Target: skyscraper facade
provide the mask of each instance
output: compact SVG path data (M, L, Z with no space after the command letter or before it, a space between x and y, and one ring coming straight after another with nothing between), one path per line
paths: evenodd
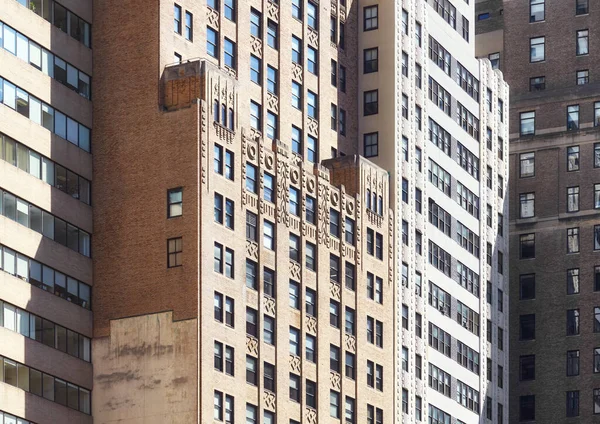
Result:
M465 0L397 1L226 0L133 2L104 0L88 3L0 0L3 26L1 74L3 153L9 159L13 139L16 159L2 161L0 185L3 191L0 242L3 249L3 315L0 351L4 364L0 385L11 401L0 405L7 417L45 423L44 407L57 409L50 422L116 422L377 423L414 422L451 423L508 422L508 279L507 205L508 87L489 61L475 59L474 4ZM31 190L20 171L31 173L47 192ZM94 104L89 101L89 76L94 74Z
M494 55L511 88L510 149L510 260L511 278L510 395L511 411L510 422L595 422L600 412L600 384L596 381L600 368L600 271L597 253L600 248L600 228L598 224L600 201L599 169L600 165L600 89L598 83L598 36L593 27L600 13L596 3L586 0L517 2L519 1L482 1L477 5L478 27L478 56Z
M92 318L91 307L92 265L91 255L92 221L91 195L92 175L91 139L92 117L92 52L91 37L92 1L3 0L0 5L0 271L0 419L3 423L62 422L91 423L91 391L93 384L91 357Z

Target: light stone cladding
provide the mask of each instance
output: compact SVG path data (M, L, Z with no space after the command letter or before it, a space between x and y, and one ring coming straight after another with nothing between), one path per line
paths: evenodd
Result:
M85 337L86 352L89 352L93 320L88 301L82 308L70 294L60 291L54 280L54 272L61 273L93 287L92 259L53 239L42 235L40 229L33 229L33 211L41 209L91 234L93 233L92 206L76 190L68 192L66 176L64 182L53 172L40 176L41 157L54 164L55 168L63 167L92 185L92 155L34 121L33 114L35 103L21 100L16 108L8 105L0 87L0 191L7 192L28 203L19 204L17 219L6 211L6 198L0 199L0 245L5 251L0 260L0 367L4 368L3 358L20 363L18 370L18 383L0 371L0 423L4 412L6 421L18 418L20 423L66 422L92 424L91 407L87 401L82 401L82 408L74 403L69 407L59 400L58 391L54 400L47 390L42 397L41 386L35 385L32 369L91 391L94 386L91 359L74 353L70 344L68 354L65 337L67 329ZM86 97L29 63L29 42L74 66L92 79L92 50L35 12L35 6L25 7L26 1L0 0L0 84L6 79L35 98L60 111L88 128L92 128L92 101ZM60 4L87 22L92 23L92 0L61 0ZM43 270L46 286L42 290L41 273L39 283L32 267L36 264ZM19 142L14 158L4 142ZM16 55L10 52L10 39L17 43ZM45 320L44 337L48 336L42 344L41 318ZM10 38L13 30L19 33L18 38ZM40 318L38 328L33 316ZM78 287L76 281L71 289Z
M508 270L497 274L497 251L507 255L507 244L497 233L499 212L505 228L506 162L497 160L497 136L508 142L507 125L497 122L499 98L507 121L508 92L500 74L474 58L473 38L469 44L424 1L322 1L313 3L319 15L316 28L309 27L309 2L302 1L301 20L292 17L292 0L238 0L234 19L227 19L226 2L180 1L182 33L174 32L174 5L170 0L151 3L133 13L121 0L95 1L98 75L95 88L102 94L94 103L95 177L103 182L95 192L95 291L94 348L103 357L94 363L94 381L101 392L94 392L94 419L100 422L184 422L193 414L197 422L241 421L255 410L258 421L275 413L277 423L368 423L370 411L387 423L416 422L416 395L421 398L422 421L427 420L430 404L469 424L485 416L486 395L504 408L503 422L507 422L508 404L503 391L486 382L486 357L492 359L495 382L497 365L503 366L504 387L509 385L505 353L497 349L496 330L503 327L507 341L507 300L503 314L486 304L487 280L494 290L503 289ZM430 33L453 55L450 77L427 58ZM450 155L446 155L425 138L430 116L452 135ZM480 81L481 102L474 101L456 82L457 60ZM429 280L452 295L451 317L444 317L429 304ZM450 397L428 388L429 363L452 375ZM449 117L428 99L430 75L452 95ZM476 141L456 122L458 101L480 120L480 141ZM430 198L453 217L448 237L428 222ZM452 335L449 357L429 347L429 322ZM480 198L480 217L472 217L457 202L458 181ZM480 373L474 373L456 363L458 340L480 355ZM457 403L457 378L480 394L479 410L472 412ZM431 159L452 175L448 196L427 180ZM474 179L457 161L458 141L480 161L480 179ZM479 297L459 286L457 260L479 275ZM457 244L458 221L480 238L478 258ZM477 336L457 322L458 300L480 316ZM183 216L167 219L167 190L183 187ZM452 256L447 276L429 263L430 241ZM167 239L182 237L181 267L167 268ZM379 46L379 72L363 75L363 48ZM363 134L379 131L379 155L363 158ZM473 7L462 0L454 0L458 30L465 15L473 35ZM378 4L378 29L363 31L364 6ZM364 117L363 92L378 89L378 113ZM369 278L381 278L382 300L370 299ZM216 57L207 54L207 27L217 33ZM111 16L132 19L114 38ZM302 39L300 63L293 63L292 35ZM185 40L185 12L193 16L193 39ZM268 45L268 24L277 26L277 49ZM269 91L268 66L277 69L277 89ZM294 82L301 85L301 107L292 107ZM275 293L265 283L265 269L275 271ZM318 94L318 105L312 118L308 103L309 93ZM484 137L488 126L493 129L493 149L488 152ZM265 363L275 366L273 386L265 378ZM493 267L485 264L487 242L493 245ZM492 343L485 341L488 317L494 324ZM421 48L415 44L416 21L422 23ZM402 50L409 56L407 77L402 77ZM422 88L416 87L416 62L422 64ZM402 116L402 92L408 96L408 120ZM402 135L408 136L408 161L402 158ZM302 132L300 148L293 143L293 125ZM316 72L310 72L310 48L316 49ZM421 338L415 334L415 314L422 315ZM378 337L367 330L372 323L382 328L380 347ZM407 10L408 37L402 32L402 8ZM346 367L346 354L354 355L354 375ZM227 326L226 299L236 306ZM492 167L492 189L486 187L486 166ZM422 192L421 213L415 211L417 187ZM307 349L311 336L316 338L314 361ZM298 330L298 351L290 339L290 328ZM487 112L487 87L493 91L492 112ZM403 371L403 346L409 351L408 371ZM415 354L422 358L420 379L415 373ZM403 219L409 226L407 246L402 241ZM340 131L340 109L346 111L345 132ZM403 413L403 389L409 390L407 413ZM339 348L339 369L331 355L332 346ZM417 103L422 109L421 129L415 121ZM268 343L268 325L274 319L273 343ZM314 271L306 254L315 245ZM408 182L407 201L402 202L403 177ZM486 225L487 203L492 207L491 228ZM402 284L403 262L409 269L407 285ZM351 241L346 241L346 219L353 228ZM422 149L421 170L416 165L416 147ZM408 307L407 328L403 329L403 304ZM233 42L234 64L224 51ZM416 294L417 271L421 273L421 295ZM299 380L297 401L289 383ZM340 46L340 25L344 23L345 47ZM498 176L503 177L502 198L498 198ZM252 27L251 13L260 18L259 28ZM417 249L416 230L422 234L421 253ZM256 237L247 225L256 217ZM338 325L330 306L339 305ZM215 293L224 301L215 312ZM110 89L118 78L122 92ZM309 150L310 136L317 141L314 151ZM159 398L164 393L164 404L144 400ZM314 202L314 224L310 216L311 198ZM339 235L335 235L335 218L339 216ZM345 271L354 268L354 284ZM251 102L261 106L254 117ZM135 64L137 73L122 72ZM338 409L330 402L339 394ZM317 384L313 402L311 381ZM345 91L340 79L345 68ZM332 40L330 22L337 30ZM112 168L123 171L117 179Z
M359 34L359 49L379 47L379 72L361 75L359 82L359 100L365 90L379 89L379 114L360 118L358 139L362 142L364 133L379 131L379 155L370 160L390 171L396 228L395 239L395 283L398 290L396 328L396 389L395 422L417 422L417 397L421 398L422 420L435 419L434 407L450 415L452 423L508 422L508 192L508 87L499 71L492 70L489 61L475 59L474 32L474 5L462 0L448 2L456 8L456 30L434 8L444 2L412 0L399 2L360 1L360 8L379 4L379 29ZM479 81L479 101L471 97L458 83L458 62ZM451 56L449 75L430 59L430 37L440 43ZM479 373L472 372L457 361L458 342L463 343L479 355ZM474 216L461 207L458 191L459 183L479 197L479 216ZM432 348L430 323L451 335L449 356ZM461 285L458 271L459 261L479 276L479 291L476 296ZM461 405L458 391L458 379L479 393L479 406L473 411ZM459 222L479 237L479 257L461 246L458 234ZM431 118L451 135L450 152L445 152L433 142L429 124ZM431 201L449 213L451 221L448 236L431 223ZM479 121L479 141L461 127L458 101ZM429 180L432 175L431 160L451 174L450 186L447 195ZM443 394L433 388L430 363L450 375L450 393ZM471 152L479 163L479 178L475 178L460 164L459 143ZM451 101L447 113L430 99L432 87L430 77L449 93ZM448 274L433 265L430 241L452 256ZM458 301L479 315L479 334L474 334L458 315ZM431 282L451 296L449 317L434 306L436 296L430 289ZM422 316L422 337L417 336L415 329L415 314ZM463 16L468 19L470 40L466 41L462 34ZM408 372L402 368L402 348L408 348ZM403 328L402 305L408 306L408 328ZM416 374L415 355L422 356L421 377ZM408 96L408 117L403 117L403 95ZM417 253L416 236L422 233L422 254ZM407 241L403 243L402 220L408 224ZM422 67L421 88L417 86L417 64ZM403 52L408 55L407 75L403 75ZM403 389L408 390L408 407L403 411ZM403 30L403 11L408 12L407 35ZM408 267L408 282L402 282L403 263ZM490 267L486 261L488 242L492 246ZM503 331L503 347L498 346L498 327ZM492 130L491 148L487 147L487 127ZM421 192L421 212L417 212L417 189ZM502 273L498 269L498 253L503 254ZM487 378L488 359L491 360L491 382ZM403 152L402 137L408 138L407 152ZM491 110L488 110L488 89L492 91ZM498 308L498 293L502 293L502 313ZM417 107L421 108L421 128L418 127ZM403 179L409 187L403 201ZM421 25L420 46L417 37L417 23ZM420 169L416 157L417 149L421 150ZM489 343L486 337L490 323L492 337ZM487 185L488 166L491 171L491 183ZM492 295L493 305L486 301L487 295ZM487 419L487 407L491 407L491 419ZM504 159L498 157L498 150L504 151ZM420 274L421 289L416 285ZM498 228L503 228L503 235L498 235ZM491 210L488 224L488 206Z

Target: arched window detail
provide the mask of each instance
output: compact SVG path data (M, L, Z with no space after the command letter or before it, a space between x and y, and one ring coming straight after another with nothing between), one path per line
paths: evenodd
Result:
M229 108L228 122L229 126L229 130L234 131L234 113L232 108Z
M226 106L227 105L223 104L221 106L221 125L225 127L227 126L227 111Z
M219 122L219 104L218 100L215 99L213 103L213 120L217 122Z

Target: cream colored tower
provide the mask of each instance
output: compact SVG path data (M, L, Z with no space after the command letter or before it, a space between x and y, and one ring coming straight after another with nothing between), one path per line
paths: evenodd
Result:
M91 199L92 181L91 133L92 123L92 50L91 39L92 1L1 0L0 8L0 423L56 422L92 423L91 390L93 386L91 347L92 328L91 291L93 286L91 240L93 236Z
M394 255L398 296L396 344L397 393L395 422L465 423L508 422L508 310L507 289L508 279L507 196L508 88L499 72L491 70L490 62L474 59L474 5L462 0L413 0L398 2L361 1L361 17L379 15L377 28L369 30L367 21L359 25L364 31L359 34L359 101L376 90L381 107L376 114L368 115L365 103L360 110L359 138L365 155L375 152L369 145L375 132L378 140L378 154L369 158L391 172L396 229ZM367 60L375 50L378 55L377 72Z

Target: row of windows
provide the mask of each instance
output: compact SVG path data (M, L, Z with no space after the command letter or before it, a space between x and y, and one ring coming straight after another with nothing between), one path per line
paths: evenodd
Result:
M174 32L182 36L182 31L183 27L182 22L182 9L180 5L174 4ZM193 17L192 13L186 10L185 13L185 30L184 34L185 39L189 41L193 41Z
M530 62L533 63L542 62L546 60L545 50L546 40L545 36L530 38ZM576 30L576 37L575 48L576 56L589 55L589 29Z
M15 30L7 25L0 22L0 48L3 48L27 63L40 70L45 74L55 79L78 93L83 97L91 100L91 80L90 76L84 73L72 65L56 56L33 41L21 33Z
M534 421L536 418L536 402L535 395L525 395L519 397L519 421ZM574 391L567 391L566 396L565 413L566 417L578 417L580 414L580 393L579 389ZM593 388L593 414L600 414L600 388Z
M2 411L0 411L0 424L35 424L35 423L12 415Z
M528 300L535 299L536 295L535 288L535 274L521 274L519 278L520 282L520 300ZM580 268L571 268L573 269L568 269L566 274L567 288L566 292L570 295L580 293L582 282L580 276ZM592 290L596 292L600 291L600 266L594 266L594 274Z
M536 111L520 112L520 136L530 136L535 135L536 125L535 126L536 116ZM566 111L566 126L568 131L578 130L580 127L580 105L568 105ZM593 122L595 127L600 126L600 102L594 102L594 115Z
M519 334L520 340L535 340L535 314L526 314L520 316L520 321ZM566 335L568 336L580 334L580 309L568 309L566 316ZM600 333L600 307L594 307L592 313L593 313L592 332L595 333Z
M429 181L436 187L445 194L450 197L451 195L451 177L449 173L435 162L431 158L429 164L429 169L428 173Z
M520 165L519 177L522 178L535 177L535 152L529 152L527 153L521 153L519 157ZM567 172L580 171L580 146L567 146L566 157ZM593 168L600 168L600 143L595 143L593 147ZM600 101L599 103L599 111L600 109Z
M5 246L0 245L0 269L16 277L48 292L78 305L86 309L91 309L91 287L54 269L40 263L12 250Z
M476 101L479 102L479 80L472 75L460 62L457 62L456 73L456 81L459 86L471 97Z
M443 111L449 116L451 115L451 106L452 98L449 92L445 89L431 77L429 77L429 99L439 107Z
M479 119L474 116L468 109L459 102L457 102L457 121L460 126L470 135L476 140L479 141L480 139L480 124Z
M540 22L545 20L545 0L530 0L530 4L529 13L530 14L529 21L531 23ZM589 14L589 0L575 0L575 16Z
M4 357L0 357L0 381L49 400L76 410L89 415L91 414L91 395L90 391L71 383L65 381L22 364Z
M452 341L452 336L447 332L441 329L431 322L429 324L429 345L436 350L448 357L452 357L451 351ZM457 340L456 362L476 374L479 375L480 370L479 353L458 340Z
M0 78L0 102L47 129L62 138L78 146L85 151L90 152L90 139L91 141L90 129L31 95L24 90L4 79Z
M23 200L6 191L0 190L0 211L4 216L41 234L87 257L91 257L91 236L86 232Z
M52 322L35 315L15 306L0 300L0 326L19 333L24 336L32 339L81 359L87 362L91 362L91 342L89 338Z
M0 159L1 159L39 179L53 186L75 198L89 205L91 200L90 185L90 181L65 168L46 157L42 155L22 144L0 133Z
M452 57L450 53L436 40L430 35L429 38L429 58L441 69L449 76L451 76L451 69Z
M235 400L233 396L224 393L220 391L214 390L214 420L221 422L234 423ZM246 402L246 407L245 420L246 424L256 424L260 421L265 424L275 424L275 413L264 409L263 419L259 420L259 407ZM302 394L302 387L301 377L290 372L289 397L296 402L301 402ZM310 408L317 408L317 387L316 382L306 379L305 383L306 403ZM342 396L338 391L330 390L330 416L339 419L341 418L341 402ZM345 398L345 411L344 413L346 422L351 424L355 422L355 399L347 396ZM299 424L297 421L290 419L289 424ZM376 423L382 423L382 420Z
M456 160L462 168L466 171L472 176L479 181L479 158L472 153L472 152L459 142L457 142L457 152Z
M530 218L535 216L535 192L529 193L522 193L519 195L520 209L519 218ZM578 212L580 209L580 186L574 186L572 187L567 187L566 198L566 212ZM596 209L600 208L600 184L594 184L593 201L593 208Z
M522 355L519 359L519 381L528 381L535 380L536 376L536 372L535 368L536 364L536 355ZM566 352L566 376L576 376L580 375L580 350L570 350ZM600 373L600 348L596 347L592 352L593 356L592 367L594 374Z
M542 91L546 89L546 76L537 76L529 78L529 91L533 92L538 91ZM575 75L575 85L579 86L589 84L590 80L590 76L589 69L582 69L580 70L576 70Z
M461 222L457 221L456 236L456 240L458 244L479 259L480 241L479 237L468 228L464 225Z
M87 47L91 47L91 25L87 22L76 15L72 12L53 0L17 0L17 2L26 7L69 35L83 44Z

